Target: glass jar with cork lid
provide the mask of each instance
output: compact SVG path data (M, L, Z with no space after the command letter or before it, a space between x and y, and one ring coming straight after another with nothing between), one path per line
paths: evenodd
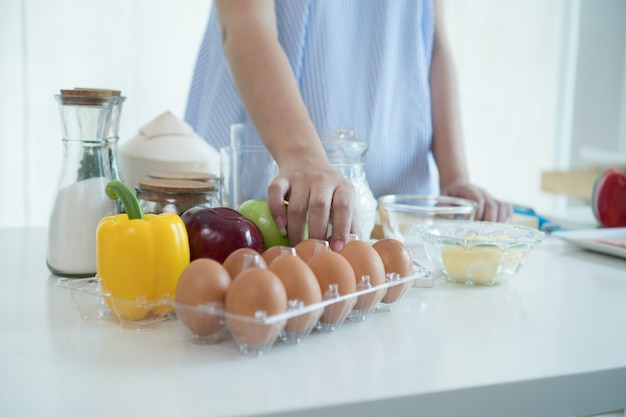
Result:
M166 212L175 213L180 215L190 208L203 205L209 207L218 207L220 204L217 188L213 182L187 179L155 178L149 177L139 182L136 192L142 210L146 213L153 213L157 214Z
M63 151L60 171L57 182L57 189L48 224L48 235L46 249L46 260L49 270L56 275L71 277L86 277L96 274L96 230L99 220L103 217L116 214L120 211L115 201L108 198L105 192L106 183L114 178L112 170L115 163L115 156L108 138L113 109L119 105L120 97L109 90L93 89L62 90L55 98L58 102L61 121Z
M221 178L214 174L206 172L184 171L165 171L161 172L153 172L147 175L146 179L156 179L179 180L189 180L206 182L214 184L216 191L219 195L221 182Z

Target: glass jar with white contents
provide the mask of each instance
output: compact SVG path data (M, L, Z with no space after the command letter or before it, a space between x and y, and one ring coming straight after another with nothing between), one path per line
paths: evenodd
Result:
M46 259L49 270L56 275L72 277L82 277L96 275L96 229L101 218L119 212L117 202L107 197L105 190L106 184L112 179L110 146L107 140L113 107L119 102L120 98L112 95L106 90L62 90L60 95L55 96L59 106L61 120L63 152L61 166L57 184L57 191L48 225L48 234L46 252Z
M352 183L355 189L356 195L355 203L357 218L364 240L369 238L375 225L376 217L377 202L369 186L365 172L365 159L369 145L368 141L362 138L358 138L352 129L340 129L318 128L317 131L330 163L335 170L340 173Z

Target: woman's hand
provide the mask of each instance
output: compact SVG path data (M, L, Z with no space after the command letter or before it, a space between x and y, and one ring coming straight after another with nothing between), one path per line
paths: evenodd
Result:
M332 234L329 240L332 251L339 251L347 241L350 233L360 234L355 212L355 190L351 183L326 163L323 167L318 163L314 163L306 158L284 161L278 174L268 188L268 199L270 210L278 226L283 231L288 230L290 243L294 245L304 239L305 225L308 219L309 238L322 239L327 239L328 224L332 223ZM285 209L284 200L288 200L288 208Z
M463 198L474 201L478 204L475 219L478 220L504 222L510 221L513 213L512 204L497 200L490 195L487 191L479 187L466 183L455 183L441 190L441 194L451 196Z

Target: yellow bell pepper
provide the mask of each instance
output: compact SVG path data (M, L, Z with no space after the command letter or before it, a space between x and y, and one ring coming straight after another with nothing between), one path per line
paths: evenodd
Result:
M127 214L120 214L102 218L98 224L96 249L97 253L97 274L101 281L104 298L112 310L123 320L141 320L149 314L163 314L172 310L172 304L166 301L174 299L178 278L190 261L190 250L186 228L181 218L175 213L151 214L143 214L136 197L129 187L117 180L111 180L106 187L106 194L112 199L120 198Z

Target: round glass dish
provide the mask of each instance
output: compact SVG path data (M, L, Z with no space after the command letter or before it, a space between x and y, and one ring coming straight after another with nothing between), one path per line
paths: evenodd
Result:
M470 200L460 198L445 196L413 195L387 195L378 198L378 209L384 238L392 238L402 241L408 246L415 246L419 244L415 234L411 229L414 225L438 221L461 220L473 220L478 205Z
M529 227L501 223L470 221L451 221L417 225L412 230L423 243L428 258L436 275L453 282L469 285L494 285L504 283L519 271L531 250L543 240L545 233Z

